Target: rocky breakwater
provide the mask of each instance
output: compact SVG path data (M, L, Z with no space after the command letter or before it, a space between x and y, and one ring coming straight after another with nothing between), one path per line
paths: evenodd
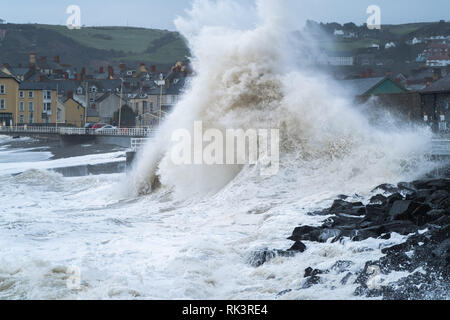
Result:
M394 233L405 236L404 243L382 249L383 257L376 261L367 261L365 267L356 274L349 272L351 261L339 261L329 270L306 269L304 275L306 279L304 288L309 288L321 282L321 275L338 270L342 275L341 284L345 284L352 279L357 287L355 296L377 297L387 299L450 299L450 179L430 179L416 181L409 183L400 183L396 186L387 184L379 186L373 190L374 195L367 204L346 201L350 198L342 195L330 208L312 214L328 216L320 227L304 226L296 227L289 239L295 242L289 250L261 250L252 256L251 262L256 268L276 256L291 256L307 251L311 243L321 243L345 241L362 241L372 238L389 240ZM405 276L391 283L382 279L394 272L399 272Z

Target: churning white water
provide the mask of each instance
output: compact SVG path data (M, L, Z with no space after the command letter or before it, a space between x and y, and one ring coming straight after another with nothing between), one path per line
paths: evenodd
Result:
M177 19L176 25L188 41L196 74L183 97L156 137L143 151L131 173L73 178L64 178L58 174L32 169L15 176L1 172L0 197L0 298L45 298L68 299L88 298L215 299L351 299L356 286L352 281L340 285L342 274L331 272L323 276L324 282L308 289L302 289L304 270L308 267L327 269L340 260L351 261L350 272L361 271L366 261L380 258L382 248L402 240L394 235L391 239L319 244L306 243L309 250L292 258L278 257L256 269L247 262L253 251L264 248L287 249L292 243L286 239L299 224L318 225L325 218L307 215L312 211L328 206L339 193L366 200L372 188L381 183L413 179L430 168L423 158L429 139L427 131L415 128L406 129L371 125L336 84L326 78L298 68L292 53L289 25L285 23L282 2L257 1L259 21L253 28L226 27L233 19L225 14L238 10L238 4L197 1L185 19ZM176 166L170 161L171 133L180 127L192 131L195 120L201 120L206 128L228 129L280 128L281 138L281 167L277 176L260 176L260 166ZM70 286L71 276L66 270L80 270L80 286Z

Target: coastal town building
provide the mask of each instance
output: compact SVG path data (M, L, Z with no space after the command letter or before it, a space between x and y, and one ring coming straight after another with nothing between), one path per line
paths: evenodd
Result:
M15 117L17 113L17 109L18 107L17 102L18 98L19 86L20 82L14 77L1 71L0 72L0 125L4 126L8 126L12 125L16 122Z
M62 124L71 126L76 127L83 127L85 120L85 107L81 104L76 101L71 97L67 97L69 98L58 99L58 109L57 120L58 124Z
M450 108L450 75L447 76L435 82L425 89L420 92L424 121L428 122L433 128L436 131L443 131L445 132L449 130Z
M48 124L57 122L57 103L58 99L57 90L57 86L55 83L37 82L22 82L19 86L18 102L19 107L18 110L16 124L32 124L39 123Z

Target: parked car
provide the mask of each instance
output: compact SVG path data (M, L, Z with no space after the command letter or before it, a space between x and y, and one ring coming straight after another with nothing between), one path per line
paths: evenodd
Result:
M110 130L116 130L117 128L117 127L110 125L106 125L102 127L95 130L96 133L99 133Z
M95 123L97 124L93 125L92 129L96 130L97 129L104 128L102 127L109 125L105 123Z

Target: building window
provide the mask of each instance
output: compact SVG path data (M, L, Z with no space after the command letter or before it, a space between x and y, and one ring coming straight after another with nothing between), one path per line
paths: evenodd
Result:
M148 112L147 109L147 101L143 101L143 108L142 113L144 114Z
M44 99L47 99L48 100L52 98L52 92L48 90L44 91Z
M34 115L35 114L31 113L29 115L29 122L30 124L34 123Z
M34 106L33 102L29 102L28 105L28 110L31 112L35 111L34 110Z
M19 91L19 96L20 98L24 98L24 91Z
M23 125L24 121L24 115L20 115L19 118L19 123L22 123Z
M6 92L6 90L5 85L0 85L0 94L5 94Z
M80 95L84 94L83 93L83 88L79 87L77 90L77 94Z
M24 102L22 101L21 100L19 109L21 112L25 111Z
M51 103L44 103L44 112L51 112Z
M150 112L154 112L154 109L153 102L150 102Z
M0 109L6 109L6 101L4 99L0 99Z
M34 92L33 91L29 91L28 93L28 97L31 98L35 97L34 96Z

